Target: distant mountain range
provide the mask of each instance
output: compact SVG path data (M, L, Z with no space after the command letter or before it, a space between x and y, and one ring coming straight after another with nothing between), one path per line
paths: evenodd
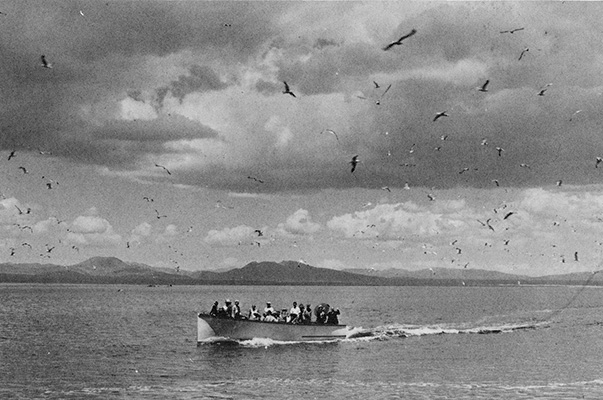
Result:
M273 262L269 261L249 263L243 267L224 271L192 271L158 268L139 263L125 262L115 257L94 257L77 264L66 266L34 263L28 264L18 264L6 263L0 264L0 282L29 283L86 283L109 284L186 285L292 285L365 286L468 286L534 284L580 284L603 285L603 273L594 273L589 272L537 277L531 277L477 269L459 269L437 268L414 271L395 269L384 270L362 269L335 270L315 267L303 263L292 261Z

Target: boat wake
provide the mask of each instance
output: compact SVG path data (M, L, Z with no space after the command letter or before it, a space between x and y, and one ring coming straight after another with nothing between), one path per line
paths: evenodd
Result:
M367 330L365 336L370 338L386 340L392 338L401 338L417 336L453 334L491 334L506 333L524 330L539 329L549 326L544 322L538 323L506 323L486 325L471 325L467 324L463 325L441 324L424 326L420 325L411 325L395 324L380 326Z

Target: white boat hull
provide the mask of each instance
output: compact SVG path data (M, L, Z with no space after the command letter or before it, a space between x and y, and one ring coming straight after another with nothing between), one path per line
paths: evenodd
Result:
M349 338L359 331L344 325L308 324L290 324L282 322L266 322L243 319L218 318L210 316L206 314L199 314L197 318L198 335L197 342L201 343L213 338L221 338L239 340L249 340L255 338L267 338L280 341L320 341L342 339Z

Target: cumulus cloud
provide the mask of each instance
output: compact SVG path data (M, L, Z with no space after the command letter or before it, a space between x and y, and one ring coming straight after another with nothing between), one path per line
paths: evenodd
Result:
M121 235L115 233L113 228L110 223L106 219L93 215L89 215L76 217L70 225L66 238L68 242L80 245L109 246L118 244L121 240Z
M221 230L210 230L204 239L205 242L212 245L221 246L234 246L240 244L243 242L249 242L255 239L257 235L254 228L244 225L240 225L233 228L225 228Z
M284 234L303 235L310 235L317 232L321 229L321 225L312 221L308 211L303 209L299 209L288 217L285 223L280 223L277 227L277 231Z

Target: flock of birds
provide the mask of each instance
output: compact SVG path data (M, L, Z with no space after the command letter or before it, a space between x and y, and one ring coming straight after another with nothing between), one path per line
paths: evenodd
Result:
M417 30L413 28L410 32L382 47L382 51L389 51L398 46L402 46L404 42L417 34ZM350 166L350 173L354 174L361 162L360 155L355 153L348 162ZM478 219L478 224L495 233L494 216L483 221ZM441 119L450 117L449 110L435 112L431 122L436 122ZM53 65L45 55L40 55L40 67L47 69L52 69ZM284 88L282 94L298 98L287 81L283 81ZM55 188L59 183L42 175L46 189L50 190ZM40 257L48 257L56 247L46 244L40 253ZM384 97L393 85L389 84L374 101L376 105L380 105ZM476 90L483 93L489 92L490 79L486 79ZM340 144L340 137L334 129L325 129L320 133L327 133L333 136L336 141ZM548 83L540 88L536 94L543 97L553 83ZM27 215L33 212L29 206L23 209L15 205L19 215ZM259 184L266 183L263 178L250 175L246 178ZM524 30L524 27L501 31L500 34L513 34ZM155 218L159 220L169 217L154 207ZM33 233L32 226L15 223L14 225L22 230L28 230ZM159 168L169 175L173 174L166 166L155 163L154 167ZM521 61L530 50L527 46L519 54L517 60ZM507 221L515 212L509 211L498 221ZM17 156L16 150L11 150L6 160L11 161ZM498 157L502 157L504 150L501 146L494 147ZM25 166L19 165L18 169L25 175L30 173ZM603 162L603 158L597 157L594 165L596 169ZM376 81L372 81L375 90L382 89L382 85ZM234 207L224 205L219 201L215 207L231 209ZM461 174L471 171L471 167L464 167L457 173ZM481 146L489 146L488 139L484 137L481 141ZM406 162L399 165L406 167L413 167L417 164ZM456 245L454 248L457 255L462 255L462 249ZM431 193L427 193L428 201L435 201L435 196ZM16 254L17 249L13 247L9 249L11 257ZM145 195L142 199L149 203L155 200ZM31 243L23 242L22 247L32 249ZM265 234L258 229L254 232L259 238ZM531 165L524 163L519 163L520 167L529 169ZM172 251L183 256L182 252L170 246ZM578 252L574 252L574 261L579 261ZM448 135L443 135L439 138L443 141L448 140ZM415 144L409 150L409 155L415 152ZM390 186L382 186L382 190L391 191ZM500 185L498 179L491 180L496 186ZM509 245L510 239L504 239L504 246ZM405 182L404 189L410 189L409 183ZM52 153L39 150L39 154L50 154ZM125 247L130 248L132 244L128 240ZM254 240L252 244L260 246L260 242ZM75 251L80 251L74 244L71 248ZM443 147L437 146L433 150L440 151ZM582 111L577 110L569 120ZM561 186L562 180L557 180L557 186ZM361 99L366 100L365 96L356 96ZM458 239L450 244L457 245ZM175 264L179 264L174 259L170 259ZM193 231L191 226L187 232ZM57 219L57 224L63 222ZM565 262L565 256L562 256L563 262ZM470 263L464 263L465 268ZM180 266L176 265L178 271Z

